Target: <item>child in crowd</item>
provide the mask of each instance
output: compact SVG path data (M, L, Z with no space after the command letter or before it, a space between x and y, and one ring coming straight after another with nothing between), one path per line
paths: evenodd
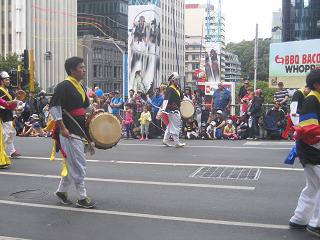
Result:
M126 136L128 140L130 138L130 134L132 130L133 119L133 115L132 106L130 103L127 103L125 106L125 111L124 109L125 114L124 119L122 123L126 130Z
M232 140L237 140L238 138L238 136L237 136L235 127L233 125L233 121L230 119L229 118L226 122L227 124L224 128L223 132L223 136L225 139Z
M198 125L197 121L191 118L189 119L188 119L185 126L185 130L187 137L187 139L191 139L198 138L199 136L198 129Z
M206 135L208 136L205 136L209 139L216 139L216 123L215 121L211 121L206 130Z
M140 117L139 120L141 127L141 136L140 140L143 141L144 139L144 134L145 136L145 140L148 140L149 129L149 125L152 119L151 118L151 114L148 110L148 108L145 104L145 106L143 106L143 112L142 112Z

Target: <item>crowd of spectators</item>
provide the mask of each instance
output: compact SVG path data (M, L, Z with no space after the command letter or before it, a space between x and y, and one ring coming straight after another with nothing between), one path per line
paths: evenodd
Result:
M283 84L279 82L279 89L274 96L274 105L266 111L263 107L264 99L262 90L258 89L255 92L247 80L244 82L239 91L238 98L238 109L240 110L238 114L231 114L231 94L221 82L215 91L213 96L204 96L202 91L198 90L192 91L188 87L184 89L184 95L193 103L195 110L194 117L187 119L183 119L181 135L187 139L206 139L210 140L223 139L233 140L244 139L257 139L261 138L274 139L281 139L281 135L287 124L287 116L289 95L288 91L283 88ZM97 87L87 92L89 96L93 107L96 111L103 111L108 112L117 117L122 124L124 139L139 139L142 141L152 138L162 138L166 127L162 120L157 118L158 111L163 102L165 92L167 85L163 84L158 88L156 88L153 94L145 94L139 91L130 90L128 98L124 100L118 91L114 91L107 94ZM30 94L24 103L24 107L22 111L15 111L15 127L19 136L40 136L47 137L51 135L46 130L47 125L50 120L49 105L50 99L43 90L37 96Z

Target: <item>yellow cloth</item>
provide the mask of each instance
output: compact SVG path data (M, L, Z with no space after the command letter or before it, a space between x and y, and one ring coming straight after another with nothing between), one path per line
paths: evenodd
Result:
M66 160L62 155L62 165L61 176L64 177L68 175ZM54 161L55 160L56 146L56 142L54 141L50 157L50 161ZM55 127L56 122L53 120L52 120L48 123L47 128L50 128L50 131L54 129Z
M180 92L176 86L172 84L171 86L170 84L170 88L171 88L176 91L179 97L180 97Z
M2 126L2 122L0 119L0 167L3 166L9 165L11 164L11 160L8 157L5 151L5 148L3 140Z
M152 119L151 120L151 115L149 111L147 112L148 113L142 112L139 120L140 122L140 124L145 124L149 123Z
M70 76L69 76L65 79L67 80L72 83L72 84L76 89L78 91L82 98L83 102L85 102L86 96L86 94L82 86L79 81L77 81L74 77Z
M12 102L13 98L11 95L8 91L8 90L3 87L0 87L0 90L2 90L8 98L10 102L11 100Z

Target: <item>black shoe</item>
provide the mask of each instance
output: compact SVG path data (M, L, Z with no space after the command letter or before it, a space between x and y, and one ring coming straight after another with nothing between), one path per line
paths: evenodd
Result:
M83 208L89 209L94 208L95 208L95 201L94 203L91 199L87 197L87 198L82 199L77 201L76 206Z
M320 237L320 227L313 227L309 225L306 226L307 231L308 231L318 237Z
M292 229L301 229L302 230L307 228L307 225L303 225L299 224L289 221L289 228Z
M0 165L0 169L5 169L9 168L9 164L4 164L6 165Z
M68 198L67 193L65 192L55 192L55 194L59 199L61 203L61 204L65 205L69 205L73 204Z

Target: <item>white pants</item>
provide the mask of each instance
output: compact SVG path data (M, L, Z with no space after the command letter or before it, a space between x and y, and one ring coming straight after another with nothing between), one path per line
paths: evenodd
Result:
M6 147L7 153L8 153L10 157L16 150L13 143L14 142L14 138L16 135L16 131L14 127L13 126L13 122L11 121L9 122L3 122L2 127L3 125L3 140L4 144Z
M74 182L76 189L81 200L87 197L86 189L85 186L84 179L86 175L86 160L84 150L84 143L80 140L70 138L66 138L60 135L60 139L61 147L65 153L67 157L66 159L68 175L66 177L62 177L57 192L67 192L72 182Z
M166 129L163 140L165 142L169 141L169 137L172 136L174 141L174 144L179 144L180 142L179 137L181 126L181 119L180 112L177 111L173 113L171 112L170 112L168 117L169 119L169 123Z
M298 204L293 217L289 221L299 224L304 225L308 224L313 227L320 227L320 165L315 165L307 164L304 169L305 174L306 178L306 186L302 191L298 201Z

